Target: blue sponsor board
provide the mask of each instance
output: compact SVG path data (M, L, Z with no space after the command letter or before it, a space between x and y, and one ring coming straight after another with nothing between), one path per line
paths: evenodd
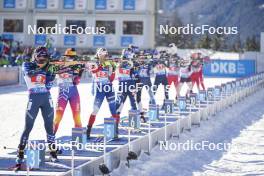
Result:
M65 9L74 9L75 7L75 0L64 0L63 7Z
M105 0L95 0L95 9L98 10L105 10L107 7L107 1Z
M202 102L206 101L206 97L207 99L206 95L207 95L205 90L199 90L199 92L198 97L200 102Z
M129 126L134 128L135 129L139 129L140 127L140 111L136 110L130 110L129 113Z
M187 109L186 98L184 97L179 97L178 100L178 104L180 112L181 111L186 111Z
M105 46L105 36L94 36L93 39L93 45L96 46Z
M215 86L214 93L215 98L216 97L220 97L221 95L221 86Z
M47 39L46 35L35 35L35 45L44 45L46 42L46 37Z
M164 102L165 108L165 112L166 114L170 114L173 113L174 109L173 103L175 102L172 100L165 100Z
M87 129L83 127L81 128L72 128L72 140L73 142L85 144L87 141L86 130Z
M126 10L135 10L135 0L123 0L123 9Z
M116 129L116 119L112 118L105 118L104 121L104 137L105 137L107 141L112 139L116 136L116 132L115 127Z
M13 34L5 33L7 34L2 34L2 39L7 40L14 40L14 35Z
M122 36L121 39L121 46L124 47L128 46L128 45L133 43L133 37L131 36Z
M6 8L15 8L16 4L16 0L4 0L3 3L3 7Z
M150 121L154 121L158 120L159 116L159 106L155 104L149 104L149 109L148 113L149 119Z
M217 77L221 78L225 77L230 78L234 78L247 77L252 75L255 74L256 70L255 67L255 61L253 60L212 60L210 64L206 64L203 69L204 69L203 72L205 76L210 77Z
M67 46L75 46L76 44L76 36L72 35L65 35L64 38L64 45Z
M190 96L190 103L192 106L196 106L197 100L197 96L199 96L195 93L191 93Z
M40 9L46 9L47 7L47 0L35 0L35 8Z
M26 164L29 168L33 169L39 169L41 165L43 165L45 161L45 140L36 140L34 141L29 141L29 143L28 147L26 151L27 161L26 159Z

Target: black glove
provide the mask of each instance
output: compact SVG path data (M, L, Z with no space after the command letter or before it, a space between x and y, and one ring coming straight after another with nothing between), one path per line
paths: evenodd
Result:
M72 65L69 67L73 70L80 70L86 67L85 66L84 64L74 64L76 65Z

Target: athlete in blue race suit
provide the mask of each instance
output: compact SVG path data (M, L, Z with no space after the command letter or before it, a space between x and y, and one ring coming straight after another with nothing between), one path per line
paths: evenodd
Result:
M40 108L41 110L44 121L44 124L47 135L47 141L49 145L50 151L50 158L53 162L57 161L56 147L55 144L55 137L53 131L53 122L54 114L53 103L51 98L50 91L49 91L52 86L53 81L55 76L52 72L48 71L49 66L48 65L49 58L46 47L39 47L35 49L32 58L33 58L33 62L27 62L23 63L23 67L24 77L28 88L29 94L29 99L26 111L25 123L25 127L21 137L20 142L18 148L18 153L16 162L18 166L21 165L24 159L24 150L27 144L29 135L33 127L35 120Z
M136 84L136 80L135 75L136 77L134 70L134 64L132 60L131 60L134 56L135 53L132 50L128 52L125 52L128 50L123 50L122 58L121 62L118 67L118 75L119 85L119 89L116 102L117 113L120 115L121 112L127 96L129 97L131 106L133 110L137 110L135 96L136 92L135 88Z
M138 76L138 86L139 84L136 98L139 110L140 110L141 120L142 118L145 122L143 107L142 106L141 98L142 92L143 87L147 87L147 89L150 99L150 103L152 104L156 104L154 97L154 95L151 89L152 87L152 85L150 77L151 76L150 73L152 68L152 64L149 60L145 61L146 60L144 54L143 56L139 56L137 62L134 64L137 64L136 68Z
M155 76L154 85L154 95L155 95L159 85L161 84L165 87L164 88L165 99L169 99L168 90L169 92L168 88L167 71L167 65L168 67L167 59L162 57L161 58L154 60L153 67L154 65L154 72ZM162 109L164 108L164 104L163 103Z

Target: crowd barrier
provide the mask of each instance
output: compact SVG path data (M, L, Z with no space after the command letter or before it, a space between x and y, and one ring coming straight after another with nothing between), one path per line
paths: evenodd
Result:
M184 112L176 111L175 116L173 113L172 115L175 119L175 121L167 124L165 120L165 126L156 129L143 136L136 139L109 152L104 155L92 160L77 167L75 167L71 170L61 175L69 176L71 175L82 176L103 174L99 167L100 164L105 163L108 169L111 171L118 167L122 163L126 163L128 154L131 150L138 155L137 156L144 152L151 155L151 151L154 147L158 145L160 141L168 140L173 137L180 137L180 134L186 130L191 131L192 126L197 125L199 126L204 120L209 120L215 116L219 112L246 98L248 96L255 93L260 89L264 87L264 73L260 73L253 76L234 81L207 89L205 97L202 97L203 91L199 92L196 96L197 98L194 103L188 101L186 107L186 112L190 113L184 116Z
M18 84L19 82L19 77L20 73L19 71L19 67L0 67L0 86L4 86L9 85Z

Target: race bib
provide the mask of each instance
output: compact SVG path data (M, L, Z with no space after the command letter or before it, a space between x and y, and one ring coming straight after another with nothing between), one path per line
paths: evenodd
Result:
M100 79L101 78L107 78L108 76L107 72L101 71L100 71L96 73L96 77Z
M35 84L37 84L44 85L46 82L46 76L44 75L37 75L32 77L31 78L31 82Z
M126 75L130 75L130 69L126 69L120 68L119 71L120 74Z

